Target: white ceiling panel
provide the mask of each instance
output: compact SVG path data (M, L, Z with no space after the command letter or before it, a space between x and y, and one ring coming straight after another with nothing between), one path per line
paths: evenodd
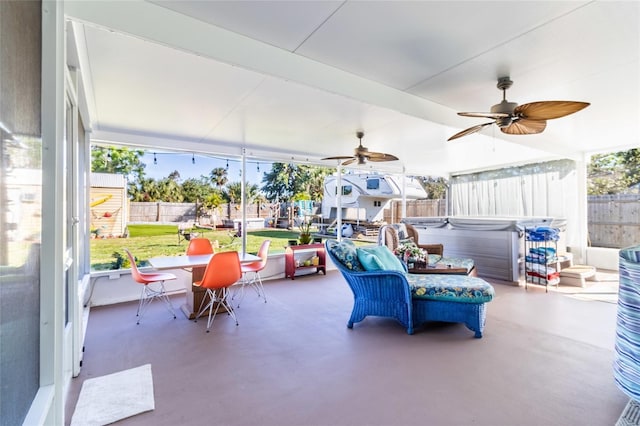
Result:
M234 32L293 52L306 38L339 8L343 1L324 0L320 1L179 1L173 0L169 1L155 0L153 3Z
M239 153L244 148L264 157L318 162L323 156L350 155L357 144L355 130L365 130L363 144L373 151L392 153L402 161L363 166L443 175L557 158L583 158L585 153L640 147L640 2L458 1L161 1L147 2L140 0L91 2L68 0L64 8L76 24L70 33L77 40L78 62L89 101L93 134L100 141L216 153ZM457 116L456 111L487 111L503 97L495 85L498 76L508 75L515 81L506 98L519 104L541 100L575 100L591 102L592 106L575 114L549 122L544 133L524 136L503 135L493 124L478 133L447 143L448 136L487 120Z
M85 31L89 59L91 66L99 128L127 129L136 132L176 135L198 139L203 138L249 93L263 80L263 76L193 55L127 36L95 28L87 27Z
M581 5L576 2L478 2L452 1L356 2L348 2L299 48L298 52L313 59L388 85L403 90L450 69L468 60L500 46L546 21Z

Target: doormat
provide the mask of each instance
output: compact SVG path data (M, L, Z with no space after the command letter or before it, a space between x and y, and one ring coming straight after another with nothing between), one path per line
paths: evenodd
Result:
M103 376L85 380L83 383L71 422L71 426L106 425L137 414L153 410L155 408L151 364L146 365Z
M620 417L616 423L616 426L636 426L640 425L640 405L636 401L630 400L623 411Z

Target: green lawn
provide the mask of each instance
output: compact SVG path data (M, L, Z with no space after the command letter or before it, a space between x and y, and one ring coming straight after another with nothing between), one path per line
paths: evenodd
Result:
M144 265L147 259L155 256L184 254L188 244L184 238L179 238L177 232L177 226L171 225L129 225L129 238L91 239L90 244L91 270L104 270L113 269L117 256L126 257L123 248L128 248L137 259L138 263ZM298 239L298 232L284 229L263 229L265 230L248 231L247 236L247 252L256 254L263 239L271 239L270 253L284 252L284 247L288 245L288 240ZM228 229L215 231L198 229L199 236L207 238L212 241L218 240L220 247L219 251L239 250L242 246L242 238L234 238Z
M158 236L165 235L171 235L176 236L178 228L178 225L162 225L140 224L131 224L127 226L130 237Z

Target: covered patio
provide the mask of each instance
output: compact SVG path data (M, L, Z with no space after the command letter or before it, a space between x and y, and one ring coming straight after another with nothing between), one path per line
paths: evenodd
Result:
M279 279L266 282L268 304L250 294L237 311L239 326L224 314L215 319L211 333L205 333L206 320L194 323L181 316L173 320L160 303L153 304L140 325L136 325L135 302L93 308L88 322L82 371L72 382L66 408L69 423L83 380L150 363L153 373L155 409L118 422L123 425L225 424L230 425L461 425L465 424L486 425L614 425L629 399L615 386L612 374L617 304L574 297L529 286L528 290L492 280L497 296L488 305L484 338L478 339L462 324L431 323L410 336L400 324L390 319L369 317L350 330L345 326L352 306L352 294L338 271L330 271L327 276L314 275L293 280ZM173 296L173 304L180 304L180 296Z
M204 1L82 1L2 2L12 49L3 50L3 76L12 114L3 118L3 138L33 136L42 179L38 241L33 241L34 257L20 278L27 278L36 297L16 296L26 321L6 320L1 331L22 324L14 344L3 345L22 364L5 366L13 384L28 384L20 392L10 389L22 406L12 419L30 424L68 424L83 380L151 362L153 370L156 409L121 424L487 424L614 424L628 399L613 382L615 303L580 300L558 293L494 283L498 297L489 305L485 337L476 340L462 325L434 325L410 337L393 321L371 318L349 330L345 327L352 297L339 274L268 282L269 302L242 305L238 328L220 316L207 336L201 324L168 317L160 305L153 306L139 327L135 323L133 302L92 308L85 340L83 294L90 279L89 181L91 144L114 145L258 160L339 166L322 158L353 155L358 130L364 131L363 145L373 151L395 156L399 161L353 163L354 170L451 177L549 161L572 161L570 199L563 201L574 217L570 222L578 262L587 248L586 169L592 153L630 149L640 145L640 3L619 1L532 2ZM542 134L508 135L488 120L458 116L457 112L487 112L504 98L520 105L538 101L568 100L592 103L587 109L550 122ZM505 93L496 89L497 80L508 76L515 84ZM449 142L447 138L475 125L479 131ZM34 130L21 130L21 120L32 122ZM12 101L29 100L28 107Z

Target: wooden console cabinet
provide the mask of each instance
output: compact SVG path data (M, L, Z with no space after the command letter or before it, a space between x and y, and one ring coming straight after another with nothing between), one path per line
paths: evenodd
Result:
M322 271L326 276L326 258L324 246L321 242L312 244L289 246L285 247L285 278L289 277L293 280L297 272L304 270L315 269L316 273ZM304 261L313 257L317 257L317 265L315 264L304 266Z

